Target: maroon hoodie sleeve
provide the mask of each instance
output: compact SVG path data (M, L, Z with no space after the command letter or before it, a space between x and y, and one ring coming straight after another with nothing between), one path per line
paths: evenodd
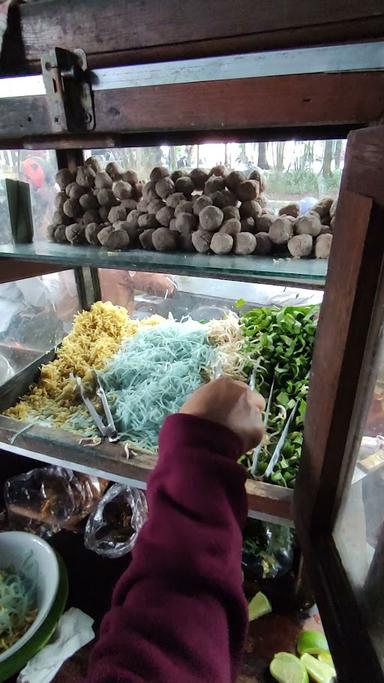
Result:
M241 528L246 518L246 497L244 488L245 472L236 462L241 450L240 441L233 432L212 422L189 415L177 414L167 418L161 431L159 443L159 460L148 484L149 519L142 530L133 552L132 562L115 587L111 609L103 619L99 640L91 655L87 683L143 682L148 683L228 683L235 680L239 668L242 646L247 626L247 610L243 594L240 562L242 542Z

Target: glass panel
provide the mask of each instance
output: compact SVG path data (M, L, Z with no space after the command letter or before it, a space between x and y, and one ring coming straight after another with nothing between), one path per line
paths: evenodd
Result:
M116 161L124 168L135 168L142 178L147 179L152 168L160 164L167 165L170 170L183 169L187 172L196 167L210 168L219 164L247 173L258 167L262 169L267 181L267 192L270 208L278 209L288 202L300 201L307 197L307 202L303 202L303 211L310 207L308 201L311 197L317 199L326 195L336 198L338 194L345 154L346 140L317 140L303 141L290 140L282 141L235 143L212 143L197 145L122 148L118 149L95 149L88 152L99 157L103 166L110 161Z
M384 669L384 596L383 592L384 566L384 345L384 336L380 341L380 348L374 372L375 385L372 394L367 395L367 403L368 411L363 423L362 436L356 449L356 461L351 485L340 512L335 529L334 536L342 562L354 589Z
M242 231L256 233L268 231L274 216L289 203L297 203L287 211L305 213L327 194L327 202L317 208L319 218L315 217L315 239L307 236L290 247L294 254L307 254L302 258L292 258L287 245L288 237L292 234L294 217L290 216L281 227L284 232L271 240L265 235L254 238L246 238L240 250L255 249L258 254L218 256L214 254L188 253L190 234L198 225L196 216L183 224L185 241L178 239L177 251L171 253L151 252L140 249L140 241L130 236L130 249L111 251L115 244L108 245L108 250L77 242L96 239L94 234L82 233L82 227L96 221L98 226L110 219L110 203L117 200L104 193L103 198L91 196L77 203L76 197L71 197L75 206L65 208L76 214L69 217L61 216L61 209L55 209L54 203L58 187L55 183L56 159L53 151L0 151L0 219L4 212L4 221L0 223L0 254L34 260L45 260L62 264L149 270L153 271L254 281L271 281L295 286L324 287L331 236L333 225L332 199L337 196L344 155L345 140L303 141L290 140L281 142L213 143L189 145L87 150L85 154L97 157L102 167L113 161L125 169L135 169L138 176L146 182L154 165L166 164L169 169L186 173L197 167L209 170L215 165L221 164L248 174L260 166L267 182L258 186L258 206L242 207L240 200L229 193L213 197L212 201L237 203L240 213ZM30 183L34 221L34 245L12 245L3 179L8 176L25 179ZM82 224L78 234L72 230L73 246L69 246L63 225L71 221ZM116 216L129 212L136 206L141 191L137 187L133 196ZM56 242L48 241L47 224L55 225L60 220L60 230L49 233ZM318 250L316 241L317 230L321 230L322 248ZM236 247L236 242L225 238L224 249ZM161 220L170 220L174 208L170 207ZM146 214L148 205L144 199L138 212ZM144 215L144 222L140 222L140 233L149 223ZM152 221L155 226L160 225L154 215ZM234 231L238 229L237 224L227 227ZM260 217L258 212L272 214ZM93 208L84 209L88 202ZM163 203L159 196L157 207ZM253 218L247 211L256 212ZM192 197L202 190L197 188ZM62 195L57 201L65 201Z
M323 296L322 291L264 284L255 284L169 274L108 269L98 269L102 299L126 307L133 317L141 318L154 314L167 317L170 313L177 321L187 315L198 321L222 318L227 310L239 311L235 303L240 299L247 302L242 311L257 306L271 306L304 305L321 304Z
M22 370L44 353L57 345L71 328L73 316L79 309L76 285L73 271L66 271L62 273L56 273L8 283L0 284L0 385Z
M32 211L34 228L34 239L46 239L46 229L54 212L55 186L55 175L57 171L57 163L55 150L0 150L0 245L12 240L5 184L5 178L10 178L28 182L30 186Z
M189 275L219 277L248 281L268 281L279 282L291 285L319 288L324 287L328 261L324 259L294 259L230 255L210 255L202 254L151 252L143 250L115 251L80 245L75 247L68 245L51 243L47 241L31 244L0 245L0 255L31 261L41 260L71 266L93 266L101 268L125 268L135 270L139 269Z

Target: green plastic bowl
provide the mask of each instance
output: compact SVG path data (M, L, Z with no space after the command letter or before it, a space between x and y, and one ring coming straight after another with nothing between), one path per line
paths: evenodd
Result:
M19 672L34 655L48 643L56 629L59 620L65 609L68 596L68 574L62 558L56 552L59 566L59 583L55 599L47 616L42 624L28 642L7 659L0 663L0 682L2 683L15 674Z

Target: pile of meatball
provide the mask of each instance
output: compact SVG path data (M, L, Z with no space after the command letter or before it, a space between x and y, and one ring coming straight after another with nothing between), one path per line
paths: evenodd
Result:
M165 252L177 251L221 254L258 255L287 252L295 257L315 255L320 258L328 257L332 239L332 212L335 207L332 199L324 198L309 212L300 217L300 205L293 203L281 208L278 215L268 208L265 180L259 169L253 170L248 176L220 165L213 167L210 172L197 168L189 172L180 168L172 173L164 166L153 167L148 183L141 181L134 170L124 170L115 162L108 163L103 171L97 157L90 157L75 171L60 169L55 178L60 189L55 198L56 211L48 228L48 237L55 242L101 246L109 250L124 250L135 248Z

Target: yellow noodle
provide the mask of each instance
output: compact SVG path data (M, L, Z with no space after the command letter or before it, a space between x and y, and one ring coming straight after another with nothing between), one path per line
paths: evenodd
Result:
M75 315L73 329L63 340L55 359L42 367L38 383L32 386L27 394L13 407L5 411L5 415L21 420L42 417L59 425L63 425L79 408L78 400L74 383L70 378L71 373L81 377L85 385L93 381L93 370L102 370L109 358L115 354L124 338L134 335L139 329L157 324L165 319L155 315L141 321L130 319L126 309L107 302L97 302L88 310Z
M37 609L32 609L27 612L24 624L14 629L11 634L3 635L0 638L0 655L14 645L24 634L30 627L35 620L37 615Z

